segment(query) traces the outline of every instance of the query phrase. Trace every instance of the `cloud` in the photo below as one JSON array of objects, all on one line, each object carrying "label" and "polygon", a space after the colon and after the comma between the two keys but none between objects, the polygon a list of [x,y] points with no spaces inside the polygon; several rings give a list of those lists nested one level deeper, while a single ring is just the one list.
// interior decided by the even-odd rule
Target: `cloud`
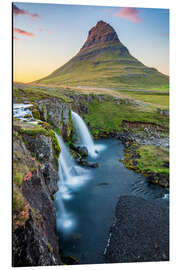
[{"label": "cloud", "polygon": [[139,16],[140,11],[136,8],[128,7],[124,8],[122,8],[115,13],[114,15],[136,23],[138,23],[142,21],[142,17],[141,19]]},{"label": "cloud", "polygon": [[17,16],[18,15],[24,15],[28,16],[33,19],[40,18],[42,18],[36,13],[31,13],[26,10],[18,8],[14,3],[13,5],[13,14]]},{"label": "cloud", "polygon": [[18,34],[26,36],[33,37],[35,36],[34,33],[31,33],[21,29],[17,28],[13,28],[13,32]]},{"label": "cloud", "polygon": [[14,41],[15,40],[19,40],[20,39],[15,36],[13,36]]}]

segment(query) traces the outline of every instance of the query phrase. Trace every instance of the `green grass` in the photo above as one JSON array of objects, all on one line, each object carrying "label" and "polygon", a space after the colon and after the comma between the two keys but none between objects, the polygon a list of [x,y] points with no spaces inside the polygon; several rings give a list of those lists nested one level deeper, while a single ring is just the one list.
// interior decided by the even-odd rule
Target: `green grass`
[{"label": "green grass", "polygon": [[64,94],[64,89],[60,89],[44,87],[38,86],[38,87],[31,85],[25,85],[21,84],[21,85],[14,84],[13,93],[13,99],[17,101],[15,102],[23,102],[26,100],[28,100],[30,102],[35,103],[40,100],[49,98],[47,99],[55,98],[68,103],[69,102],[72,100],[65,95]]},{"label": "green grass", "polygon": [[154,91],[158,91],[159,92],[160,91],[165,92],[169,92],[169,85],[167,84],[168,85],[163,85],[159,87],[155,87],[151,89]]},{"label": "green grass", "polygon": [[32,135],[32,136],[37,134],[38,135],[49,135],[48,131],[44,128],[35,124],[23,123],[20,126],[20,130],[18,131],[22,134]]},{"label": "green grass", "polygon": [[57,161],[60,154],[61,150],[56,137],[53,131],[51,130],[50,130],[48,131],[50,136],[51,136],[51,140],[53,148],[55,158],[56,158]]},{"label": "green grass", "polygon": [[152,87],[159,87],[163,85],[167,85],[169,78],[165,75],[152,68],[148,68],[132,56],[128,55],[120,56],[121,51],[118,43],[112,44],[112,48],[103,51],[104,47],[99,46],[99,53],[92,57],[88,54],[81,56],[81,61],[78,55],[73,58],[63,66],[54,71],[53,73],[46,77],[41,79],[36,82],[42,84],[76,86],[107,87],[114,88],[123,87],[132,89],[141,87],[145,88]]},{"label": "green grass", "polygon": [[132,104],[123,104],[117,105],[112,101],[107,101],[99,103],[97,101],[93,101],[93,102],[89,104],[89,113],[84,115],[85,122],[89,125],[93,135],[98,135],[99,132],[105,132],[122,131],[123,127],[122,126],[122,121],[124,120],[131,121],[148,122],[156,124],[161,126],[167,130],[169,124],[168,120],[165,116],[161,115],[155,110],[146,110],[144,107],[136,106]]},{"label": "green grass", "polygon": [[126,93],[130,98],[141,101],[145,102],[150,103],[153,105],[159,106],[165,108],[169,109],[169,92],[165,90],[159,91],[148,90],[144,91],[137,90],[131,91],[127,90],[125,91],[119,90],[118,92],[122,93]]},{"label": "green grass", "polygon": [[22,194],[18,189],[14,189],[13,192],[13,211],[18,213],[18,212],[22,211],[25,205],[25,203],[24,198]]},{"label": "green grass", "polygon": [[147,145],[144,146],[140,146],[137,150],[136,153],[140,155],[140,158],[136,159],[137,163],[137,166],[142,173],[149,173],[153,172],[158,173],[169,174],[169,168],[163,165],[168,162],[169,162],[169,152],[167,149],[160,147],[158,147]]}]

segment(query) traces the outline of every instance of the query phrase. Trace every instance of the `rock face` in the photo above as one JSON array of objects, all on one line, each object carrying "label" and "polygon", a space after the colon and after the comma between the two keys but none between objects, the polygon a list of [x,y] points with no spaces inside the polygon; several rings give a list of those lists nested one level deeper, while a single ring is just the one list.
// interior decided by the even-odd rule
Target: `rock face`
[{"label": "rock face", "polygon": [[79,53],[81,53],[89,49],[90,49],[103,45],[113,42],[114,43],[120,43],[119,39],[114,29],[108,24],[102,21],[99,21],[89,32],[88,38],[87,39],[85,43]]},{"label": "rock face", "polygon": [[106,249],[105,257],[106,263],[134,262],[166,261],[170,260],[169,259],[169,220],[168,207],[164,205],[154,202],[132,196],[124,196],[120,197],[119,201],[116,207],[116,223],[112,227],[110,233],[110,237],[108,245]]},{"label": "rock face", "polygon": [[22,266],[36,266],[57,265],[62,264],[59,248],[59,239],[56,230],[56,212],[53,199],[53,195],[58,189],[57,182],[59,178],[55,164],[53,154],[53,147],[50,135],[34,134],[26,134],[20,133],[21,126],[21,122],[18,127],[14,125],[13,152],[14,155],[13,160],[13,240],[13,266],[19,267]]}]

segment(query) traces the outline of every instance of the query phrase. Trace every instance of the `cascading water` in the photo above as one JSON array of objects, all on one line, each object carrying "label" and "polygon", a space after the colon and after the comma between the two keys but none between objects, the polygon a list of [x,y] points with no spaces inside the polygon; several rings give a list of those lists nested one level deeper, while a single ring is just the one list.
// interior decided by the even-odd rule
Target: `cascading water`
[{"label": "cascading water", "polygon": [[81,166],[77,166],[73,158],[63,140],[59,135],[55,134],[61,149],[61,153],[59,159],[59,176],[61,180],[59,183],[61,185],[60,190],[61,188],[62,192],[64,191],[64,197],[68,198],[69,196],[70,195],[66,194],[65,193],[69,190],[69,194],[71,190],[72,190],[79,187],[86,180],[89,178],[89,171],[80,167]]},{"label": "cascading water", "polygon": [[[16,104],[13,104],[13,113],[14,117],[15,117],[23,121],[29,121],[33,119],[32,113],[30,109],[28,109],[34,105],[30,104],[27,104],[20,103]],[[27,119],[26,116],[29,116]]]},{"label": "cascading water", "polygon": [[58,186],[59,190],[58,191],[55,195],[55,201],[57,216],[57,226],[58,230],[65,230],[72,229],[72,226],[74,226],[75,222],[73,215],[66,210],[65,204],[64,200],[68,200],[72,198],[73,192],[75,190],[89,178],[89,171],[82,168],[76,165],[74,160],[63,140],[60,136],[55,133],[57,139],[60,147],[61,148],[61,152],[59,158],[59,177]]},{"label": "cascading water", "polygon": [[92,138],[87,126],[86,125],[82,118],[76,113],[73,111],[71,111],[72,119],[75,129],[79,138],[80,142],[81,145],[86,147],[88,149],[88,153],[93,159],[93,157],[97,157],[98,152],[104,148],[104,146],[102,145],[95,145]]},{"label": "cascading water", "polygon": [[26,122],[33,124],[37,124],[42,121],[38,119],[34,119],[31,109],[33,106],[33,104],[26,104],[20,103],[16,103],[14,104],[13,105],[13,116],[21,121]]}]

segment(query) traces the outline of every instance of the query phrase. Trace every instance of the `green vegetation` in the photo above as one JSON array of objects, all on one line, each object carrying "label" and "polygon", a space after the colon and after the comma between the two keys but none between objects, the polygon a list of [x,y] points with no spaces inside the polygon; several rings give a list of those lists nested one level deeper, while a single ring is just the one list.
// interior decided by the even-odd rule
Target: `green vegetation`
[{"label": "green vegetation", "polygon": [[35,124],[33,124],[23,123],[23,124],[20,128],[20,133],[23,134],[32,135],[32,136],[37,134],[42,135],[48,135],[48,131],[44,128]]},{"label": "green vegetation", "polygon": [[125,153],[124,160],[122,160],[126,168],[135,170],[136,172],[141,173],[146,177],[147,177],[148,181],[154,183],[159,184],[166,187],[169,186],[169,150],[162,147],[155,146],[149,145],[143,145],[133,144],[125,150]]},{"label": "green vegetation", "polygon": [[40,100],[50,98],[48,99],[55,98],[68,103],[71,102],[71,99],[65,95],[64,89],[60,89],[45,87],[40,86],[36,87],[35,85],[25,85],[21,84],[21,85],[14,84],[13,91],[13,99],[17,101],[15,102],[23,102],[26,100],[27,100],[32,103],[35,103]]},{"label": "green vegetation", "polygon": [[130,89],[155,87],[168,84],[168,76],[162,74],[153,68],[149,68],[144,65],[135,58],[129,54],[123,55],[121,53],[121,45],[116,43],[108,44],[108,47],[104,45],[98,47],[99,52],[97,54],[97,47],[95,55],[93,55],[93,49],[87,52],[92,52],[92,56],[87,53],[81,56],[81,61],[78,55],[73,58],[63,66],[54,71],[53,73],[46,77],[42,79],[37,81],[36,83],[51,85],[82,86],[105,87],[118,88],[120,87]]},{"label": "green vegetation", "polygon": [[145,122],[150,122],[161,126],[165,129],[168,129],[169,122],[167,117],[158,113],[157,110],[148,107],[148,108],[142,106],[131,104],[132,103],[127,104],[123,103],[118,105],[113,102],[115,101],[105,101],[100,103],[96,100],[89,104],[89,113],[84,115],[85,121],[89,126],[93,135],[96,136],[102,132],[106,132],[123,131],[122,120]]},{"label": "green vegetation", "polygon": [[137,162],[137,168],[143,173],[152,173],[150,172],[160,173],[169,174],[169,167],[167,167],[167,163],[169,166],[169,151],[166,149],[161,147],[157,147],[148,145],[144,145],[139,147],[136,152],[140,157],[136,160]]},{"label": "green vegetation", "polygon": [[163,92],[169,92],[169,85],[167,84],[168,85],[163,85],[159,87],[155,87],[151,89],[154,91]]},{"label": "green vegetation", "polygon": [[54,128],[55,133],[58,133],[56,134],[61,135],[61,130],[58,128]]},{"label": "green vegetation", "polygon": [[35,119],[41,119],[41,115],[39,110],[33,106],[31,110],[32,110],[32,114]]},{"label": "green vegetation", "polygon": [[26,165],[25,156],[22,152],[13,150],[13,183],[20,187],[23,181],[24,175],[30,170],[29,166]]},{"label": "green vegetation", "polygon": [[156,106],[157,105],[165,108],[169,108],[169,91],[164,90],[163,86],[162,89],[163,89],[162,91],[148,90],[118,90],[119,93],[126,94],[130,98],[141,101],[149,103]]},{"label": "green vegetation", "polygon": [[14,178],[14,182],[17,186],[21,186],[23,179],[23,174],[20,172],[19,172],[15,174]]},{"label": "green vegetation", "polygon": [[21,192],[18,188],[14,188],[13,191],[13,230],[16,230],[19,226],[23,226],[28,219],[29,217],[29,204],[26,204],[25,200]]},{"label": "green vegetation", "polygon": [[25,203],[24,198],[22,194],[19,190],[15,188],[13,191],[13,211],[18,213],[19,212],[24,209]]},{"label": "green vegetation", "polygon": [[61,150],[58,143],[57,139],[53,131],[51,130],[49,130],[49,134],[51,137],[52,144],[54,152],[55,159],[58,160],[59,155],[61,151]]},{"label": "green vegetation", "polygon": [[48,249],[50,253],[53,253],[53,249],[52,245],[48,242]]}]

